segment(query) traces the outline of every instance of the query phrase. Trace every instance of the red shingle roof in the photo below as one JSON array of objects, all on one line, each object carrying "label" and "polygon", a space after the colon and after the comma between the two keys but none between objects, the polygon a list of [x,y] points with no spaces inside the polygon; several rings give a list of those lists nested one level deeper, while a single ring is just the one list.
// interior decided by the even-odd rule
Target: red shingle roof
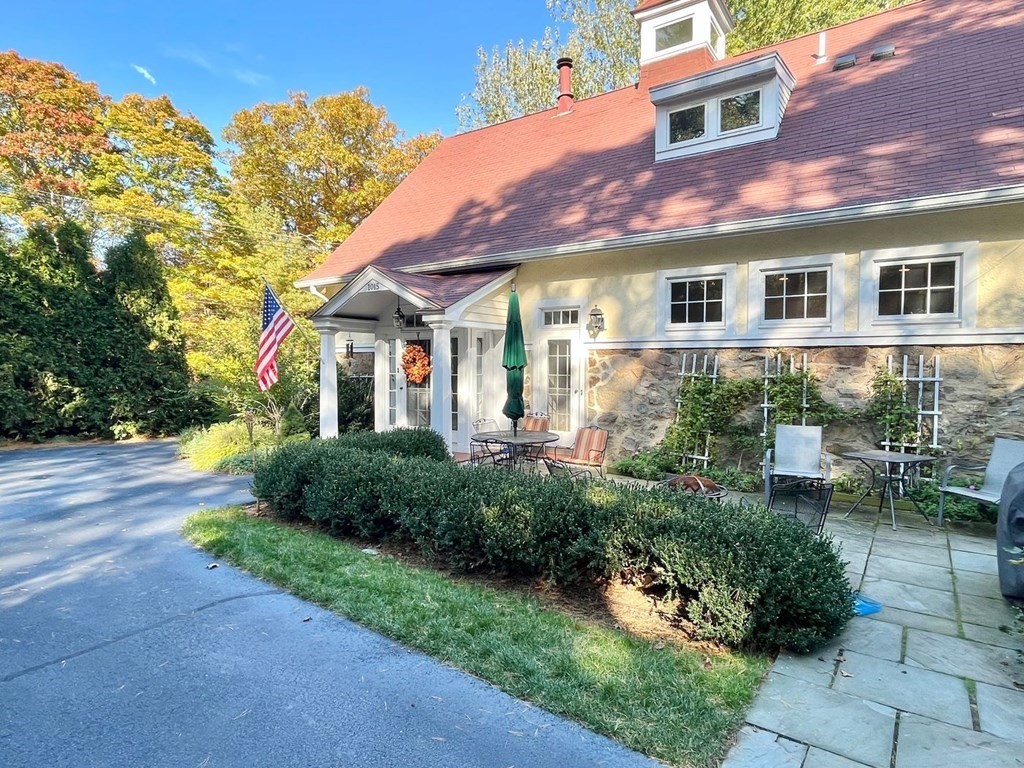
[{"label": "red shingle roof", "polygon": [[478,290],[508,271],[507,269],[490,270],[465,274],[439,276],[402,273],[378,267],[381,272],[415,293],[442,308],[446,308]]},{"label": "red shingle roof", "polygon": [[[323,279],[350,274],[371,263],[394,269],[592,241],[957,192],[1024,184],[1024,3],[1012,0],[926,0],[833,28],[828,33],[829,64],[816,64],[817,34],[723,61],[720,66],[776,50],[798,80],[776,140],[658,163],[654,163],[654,108],[648,88],[689,72],[665,73],[665,61],[646,69],[640,84],[577,102],[569,115],[557,116],[554,109],[446,139],[308,279]],[[858,54],[857,67],[833,73],[830,61],[847,52]],[[898,46],[895,59],[870,62],[870,51],[889,42]],[[683,57],[678,64],[692,71],[693,57]]]}]

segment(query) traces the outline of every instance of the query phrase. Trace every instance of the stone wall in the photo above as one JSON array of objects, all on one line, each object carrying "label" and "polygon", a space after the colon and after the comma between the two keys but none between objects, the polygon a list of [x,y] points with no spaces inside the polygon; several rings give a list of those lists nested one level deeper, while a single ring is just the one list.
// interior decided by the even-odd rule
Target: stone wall
[{"label": "stone wall", "polygon": [[[891,353],[899,363],[906,354],[915,366],[921,354],[929,364],[936,355],[940,356],[941,374],[939,437],[940,453],[986,460],[995,436],[1024,439],[1024,345],[990,345],[934,347],[844,347],[793,349],[725,349],[718,351],[720,375],[727,377],[761,377],[765,353],[795,355],[798,363],[805,352],[808,356],[808,368],[816,376],[824,398],[848,411],[865,407],[876,367],[884,364]],[[706,354],[706,350],[611,350],[592,353],[588,361],[588,421],[611,430],[609,460],[658,444],[675,415],[675,403],[684,353]],[[825,449],[835,455],[852,450],[876,447],[879,436],[867,420],[826,428]],[[761,420],[759,410],[748,415],[753,420]],[[837,472],[845,470],[840,461]]]}]

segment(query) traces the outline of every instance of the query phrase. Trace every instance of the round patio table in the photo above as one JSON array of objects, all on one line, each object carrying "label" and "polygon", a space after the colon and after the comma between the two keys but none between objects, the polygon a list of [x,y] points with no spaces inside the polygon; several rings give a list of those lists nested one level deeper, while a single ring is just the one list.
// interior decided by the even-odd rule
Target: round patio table
[{"label": "round patio table", "polygon": [[558,434],[548,431],[522,430],[500,430],[475,433],[470,440],[477,443],[497,445],[508,448],[509,462],[509,470],[513,469],[524,456],[529,453],[529,449],[556,442],[561,438]]}]

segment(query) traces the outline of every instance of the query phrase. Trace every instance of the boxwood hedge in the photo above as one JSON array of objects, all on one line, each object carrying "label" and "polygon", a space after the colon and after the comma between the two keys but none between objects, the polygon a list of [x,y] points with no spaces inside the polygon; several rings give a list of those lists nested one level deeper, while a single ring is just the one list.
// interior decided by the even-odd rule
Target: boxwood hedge
[{"label": "boxwood hedge", "polygon": [[459,569],[494,571],[567,583],[628,573],[680,599],[682,616],[691,623],[694,637],[738,647],[807,651],[835,637],[852,615],[853,596],[832,541],[812,536],[803,526],[762,509],[710,502],[667,490],[572,480],[456,465],[436,448],[444,443],[422,429],[370,437],[357,435],[282,448],[259,467],[254,478],[255,493],[283,518],[314,520],[335,532],[374,538],[397,537],[416,543],[424,553]]}]

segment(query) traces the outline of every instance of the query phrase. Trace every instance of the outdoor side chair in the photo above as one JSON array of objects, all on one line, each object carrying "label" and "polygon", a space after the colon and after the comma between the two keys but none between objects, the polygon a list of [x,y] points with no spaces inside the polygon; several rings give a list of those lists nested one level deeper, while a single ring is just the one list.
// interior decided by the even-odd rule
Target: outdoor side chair
[{"label": "outdoor side chair", "polygon": [[568,448],[553,448],[553,458],[564,463],[597,471],[601,478],[604,478],[603,464],[608,442],[609,432],[602,428],[594,426],[578,428],[574,443]]},{"label": "outdoor side chair", "polygon": [[822,428],[818,426],[778,425],[776,429],[775,448],[767,450],[764,461],[765,504],[770,507],[772,487],[779,479],[810,479],[828,481],[831,473],[831,456],[823,452],[822,446],[823,442]]},{"label": "outdoor side chair", "polygon": [[[1011,470],[1018,465],[1024,462],[1024,441],[1001,438],[995,438],[992,454],[987,465],[979,466],[967,466],[950,463],[945,470],[939,490],[938,517],[937,524],[941,528],[943,523],[945,496],[951,494],[975,500],[981,503],[996,505],[1000,503],[1003,486]],[[980,489],[949,485],[955,470],[962,472],[979,472],[984,469],[984,479]]]},{"label": "outdoor side chair", "polygon": [[805,525],[814,535],[820,535],[824,528],[834,489],[833,484],[822,479],[809,479],[804,478],[777,482],[773,484],[768,506],[771,511],[777,515],[790,518]]},{"label": "outdoor side chair", "polygon": [[[522,427],[523,431],[530,431],[545,432],[549,430],[550,419],[547,414],[537,413],[524,417]],[[525,448],[520,457],[522,461],[531,463],[536,467],[537,463],[546,455],[545,445],[533,445]]]},{"label": "outdoor side chair", "polygon": [[[469,463],[474,466],[478,466],[488,463],[496,463],[505,453],[503,446],[485,441],[476,441],[471,438]],[[492,419],[478,419],[473,422],[474,433],[498,430],[498,423]]]}]

